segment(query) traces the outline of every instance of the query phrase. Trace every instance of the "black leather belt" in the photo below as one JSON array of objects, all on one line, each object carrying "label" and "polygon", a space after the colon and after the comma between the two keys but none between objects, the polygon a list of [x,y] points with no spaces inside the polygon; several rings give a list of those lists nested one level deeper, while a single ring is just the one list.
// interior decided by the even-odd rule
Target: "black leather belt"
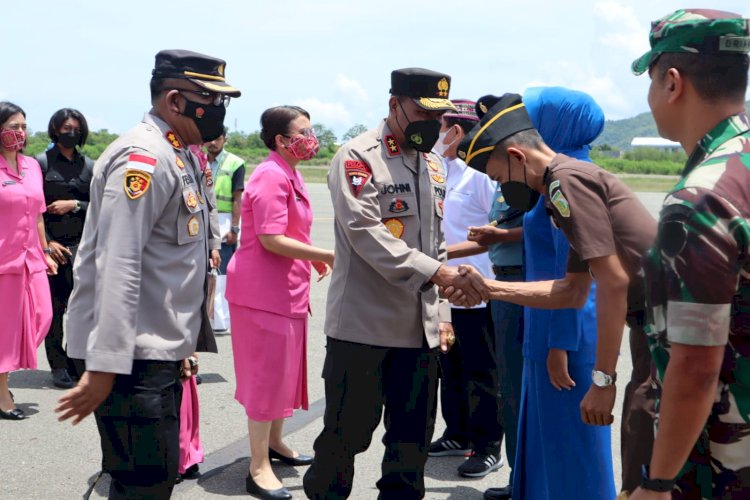
[{"label": "black leather belt", "polygon": [[495,275],[521,275],[523,272],[523,266],[498,266],[492,265],[492,269]]}]

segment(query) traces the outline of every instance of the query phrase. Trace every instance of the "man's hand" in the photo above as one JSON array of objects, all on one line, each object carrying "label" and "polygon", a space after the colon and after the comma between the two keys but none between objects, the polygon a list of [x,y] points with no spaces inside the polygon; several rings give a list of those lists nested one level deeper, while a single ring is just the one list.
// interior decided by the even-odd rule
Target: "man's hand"
[{"label": "man's hand", "polygon": [[53,202],[47,206],[47,211],[52,214],[57,215],[63,215],[74,210],[77,204],[75,200],[58,200]]},{"label": "man's hand", "polygon": [[485,246],[504,242],[508,231],[507,229],[498,228],[489,224],[482,226],[470,226],[468,229],[468,233],[467,240],[476,242],[480,245]]},{"label": "man's hand", "polygon": [[450,266],[442,265],[434,275],[432,281],[438,285],[444,298],[457,305],[467,307],[472,307],[483,302],[489,301],[489,293],[482,276],[475,268],[469,265],[462,265],[457,268]]},{"label": "man's hand", "polygon": [[182,361],[181,378],[186,379],[194,375],[198,374],[199,367],[199,363],[196,352],[189,357]]},{"label": "man's hand", "polygon": [[61,265],[67,264],[67,256],[72,256],[72,252],[66,247],[59,243],[55,241],[48,242],[48,247],[51,251],[50,255],[55,262]]},{"label": "man's hand", "polygon": [[616,387],[613,383],[613,385],[601,388],[592,384],[589,390],[580,404],[581,413],[581,417],[584,423],[592,425],[599,425],[603,426],[612,424],[614,420],[612,412],[614,406],[616,395]]},{"label": "man's hand", "polygon": [[555,348],[550,348],[548,353],[547,362],[547,367],[550,383],[558,390],[566,389],[570,390],[577,385],[570,376],[568,370],[568,355],[566,350]]},{"label": "man's hand", "polygon": [[670,500],[672,497],[671,492],[657,492],[649,490],[644,490],[639,487],[629,496],[629,500]]},{"label": "man's hand", "polygon": [[447,322],[439,322],[440,348],[441,352],[446,353],[451,349],[456,340],[454,330],[452,324]]},{"label": "man's hand", "polygon": [[77,386],[66,393],[59,399],[58,404],[54,411],[59,414],[58,419],[60,422],[73,418],[72,425],[76,425],[98,408],[111,392],[116,374],[112,373],[85,371]]},{"label": "man's hand", "polygon": [[229,245],[233,245],[237,244],[238,234],[231,231],[228,231],[224,236],[222,240],[225,244]]},{"label": "man's hand", "polygon": [[219,268],[221,264],[221,258],[220,251],[217,249],[213,249],[210,253],[210,265],[212,269],[219,269]]}]

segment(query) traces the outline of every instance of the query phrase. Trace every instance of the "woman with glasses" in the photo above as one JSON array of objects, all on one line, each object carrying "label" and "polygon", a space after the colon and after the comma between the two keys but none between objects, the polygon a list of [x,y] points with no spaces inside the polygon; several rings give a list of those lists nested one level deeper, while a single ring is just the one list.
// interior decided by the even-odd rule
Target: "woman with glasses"
[{"label": "woman with glasses", "polygon": [[8,102],[0,102],[0,202],[3,208],[0,212],[0,317],[3,323],[0,332],[0,419],[21,420],[26,417],[21,409],[16,408],[8,386],[8,373],[15,370],[36,368],[36,352],[50,325],[52,315],[49,285],[45,272],[55,274],[58,266],[48,253],[42,214],[46,209],[42,185],[42,177],[39,165],[33,158],[21,154],[27,139],[25,113],[20,107]]},{"label": "woman with glasses", "polygon": [[266,110],[261,117],[261,138],[270,151],[268,156],[255,170],[247,183],[242,199],[240,246],[228,265],[226,297],[229,303],[234,360],[237,383],[235,397],[246,409],[252,460],[245,488],[256,498],[278,499],[293,498],[271,469],[271,458],[292,466],[309,465],[313,459],[289,448],[282,440],[283,421],[297,408],[308,409],[306,362],[307,317],[309,309],[310,267],[315,267],[319,281],[330,273],[334,258],[332,251],[311,246],[312,211],[307,189],[300,173],[296,168],[300,161],[312,159],[319,148],[307,111],[295,106],[279,106]]},{"label": "woman with glasses", "polygon": [[67,357],[63,344],[63,318],[73,286],[73,263],[83,231],[83,226],[89,202],[89,187],[92,177],[94,161],[80,153],[80,149],[86,142],[89,131],[86,119],[80,111],[64,107],[53,114],[48,124],[48,134],[54,146],[36,157],[42,168],[45,200],[47,211],[44,217],[51,257],[58,263],[58,274],[49,278],[52,297],[53,315],[52,324],[45,339],[45,349],[51,372],[53,385],[59,388],[72,388],[74,384],[69,372],[74,373],[72,361]]}]

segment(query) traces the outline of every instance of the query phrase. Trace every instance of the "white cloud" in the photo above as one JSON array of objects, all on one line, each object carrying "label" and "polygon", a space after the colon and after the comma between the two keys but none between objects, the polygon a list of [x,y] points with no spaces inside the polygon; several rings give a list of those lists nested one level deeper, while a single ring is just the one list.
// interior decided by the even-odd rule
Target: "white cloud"
[{"label": "white cloud", "polygon": [[643,24],[638,18],[633,7],[621,3],[615,0],[603,0],[594,5],[594,15],[605,22],[607,33],[602,36],[601,40],[605,45],[615,48],[624,50],[631,56],[636,57],[641,55],[649,49],[648,38],[648,26]]},{"label": "white cloud", "polygon": [[353,123],[349,112],[343,104],[338,102],[324,102],[316,98],[307,98],[298,100],[294,103],[306,109],[310,113],[313,123],[321,123],[333,128],[348,127]]},{"label": "white cloud", "polygon": [[370,98],[362,85],[357,81],[342,74],[338,74],[335,83],[336,87],[341,93],[358,101],[366,102]]}]

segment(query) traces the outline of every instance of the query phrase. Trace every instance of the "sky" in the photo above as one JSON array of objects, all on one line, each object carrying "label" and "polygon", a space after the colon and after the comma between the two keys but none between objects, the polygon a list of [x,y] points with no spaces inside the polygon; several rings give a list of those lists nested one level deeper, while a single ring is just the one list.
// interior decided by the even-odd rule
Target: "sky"
[{"label": "sky", "polygon": [[[649,22],[686,5],[681,0],[515,0],[430,0],[307,0],[228,0],[198,1],[26,0],[5,11],[2,22],[3,57],[0,66],[0,100],[11,101],[25,109],[31,130],[45,130],[50,116],[59,108],[72,107],[84,112],[91,129],[122,133],[138,123],[149,106],[148,84],[156,53],[163,49],[190,49],[227,60],[226,80],[243,92],[242,97],[231,101],[225,124],[233,131],[258,131],[261,111],[279,104],[297,104],[309,110],[312,120],[333,129],[339,138],[355,123],[373,127],[386,115],[391,70],[419,66],[452,75],[451,98],[476,99],[484,94],[521,93],[532,85],[562,85],[590,93],[603,108],[608,119],[628,118],[647,110],[648,75],[637,77],[630,72],[630,63],[648,49]],[[750,1],[704,0],[704,6],[750,16]]]}]

